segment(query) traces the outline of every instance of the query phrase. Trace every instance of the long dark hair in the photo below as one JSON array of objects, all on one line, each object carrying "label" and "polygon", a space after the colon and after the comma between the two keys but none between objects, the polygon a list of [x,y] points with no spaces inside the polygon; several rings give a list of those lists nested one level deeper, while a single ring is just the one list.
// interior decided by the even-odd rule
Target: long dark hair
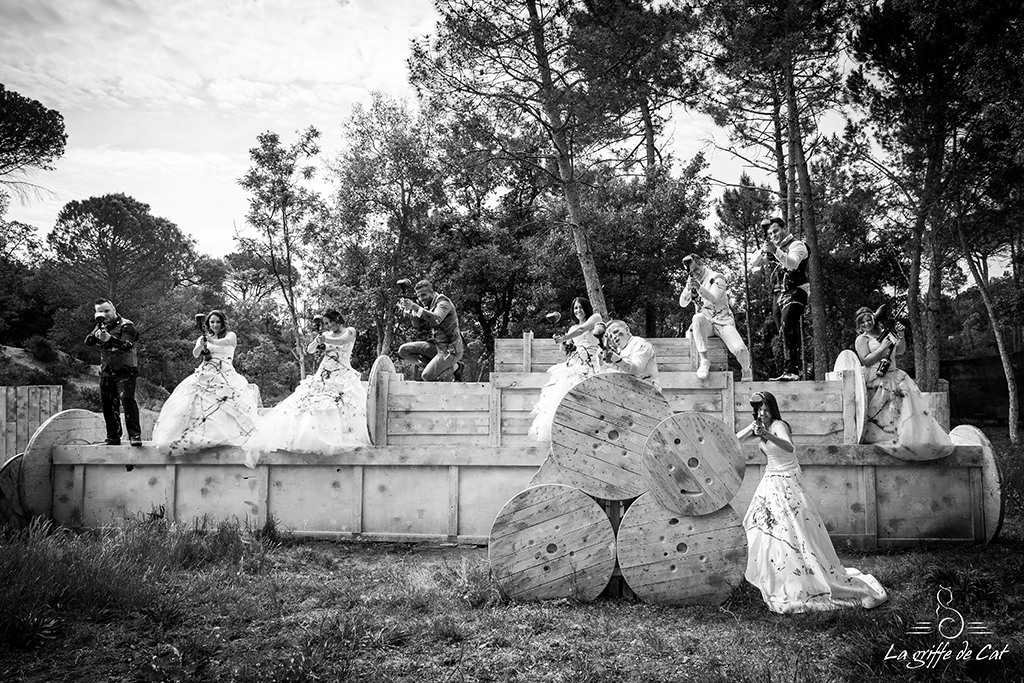
[{"label": "long dark hair", "polygon": [[213,309],[207,314],[204,323],[204,328],[208,331],[212,332],[209,326],[210,318],[213,316],[218,316],[222,324],[222,329],[216,336],[216,338],[223,338],[226,334],[228,330],[228,323],[227,318],[223,311],[217,309]]},{"label": "long dark hair", "polygon": [[781,422],[785,425],[790,434],[792,434],[792,429],[789,423],[782,418],[776,397],[771,392],[761,392],[764,400],[764,403],[767,407],[773,421],[777,421]]},{"label": "long dark hair", "polygon": [[341,324],[344,324],[344,320],[341,314],[337,309],[329,308],[324,310],[323,315],[324,319]]},{"label": "long dark hair", "polygon": [[578,297],[573,300],[570,310],[574,310],[577,302],[581,303],[584,313],[583,319],[577,322],[584,322],[592,316],[594,311],[589,299],[582,297]]}]

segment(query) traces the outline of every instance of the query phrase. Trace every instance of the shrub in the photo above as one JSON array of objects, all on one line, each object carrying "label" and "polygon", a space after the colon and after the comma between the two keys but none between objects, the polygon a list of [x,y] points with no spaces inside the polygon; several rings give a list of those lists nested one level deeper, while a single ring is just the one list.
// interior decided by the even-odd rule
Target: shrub
[{"label": "shrub", "polygon": [[38,335],[34,335],[25,340],[24,347],[31,354],[34,359],[44,363],[51,363],[57,361],[59,355],[56,348],[45,337]]}]

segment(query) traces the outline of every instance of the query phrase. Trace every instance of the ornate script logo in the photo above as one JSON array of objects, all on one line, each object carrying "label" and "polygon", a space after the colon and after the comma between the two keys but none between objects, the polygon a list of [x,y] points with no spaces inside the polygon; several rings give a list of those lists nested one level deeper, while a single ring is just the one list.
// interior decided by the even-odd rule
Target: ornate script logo
[{"label": "ornate script logo", "polygon": [[[918,620],[904,633],[908,635],[919,636],[938,634],[943,640],[936,646],[923,650],[909,651],[905,649],[900,650],[891,645],[884,658],[885,661],[893,660],[903,663],[907,669],[927,668],[932,669],[941,663],[956,660],[965,661],[1002,660],[1008,652],[1009,646],[1005,645],[1000,649],[991,644],[986,644],[975,650],[966,636],[992,635],[993,631],[982,621],[967,621],[961,612],[952,606],[953,596],[952,589],[941,585],[936,594],[935,620]],[[958,650],[950,646],[950,641],[964,637],[962,644]]]},{"label": "ornate script logo", "polygon": [[990,635],[994,633],[981,621],[965,621],[963,615],[951,605],[953,598],[952,589],[941,585],[936,595],[937,606],[935,610],[936,619],[927,621],[916,621],[912,627],[905,632],[909,635],[926,635],[937,633],[945,639],[950,640],[958,638],[965,633],[969,635]]}]

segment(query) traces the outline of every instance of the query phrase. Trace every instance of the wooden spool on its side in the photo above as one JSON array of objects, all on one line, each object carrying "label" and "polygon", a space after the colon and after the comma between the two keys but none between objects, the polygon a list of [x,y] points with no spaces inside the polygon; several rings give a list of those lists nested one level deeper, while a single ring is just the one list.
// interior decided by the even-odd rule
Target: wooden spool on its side
[{"label": "wooden spool on its side", "polygon": [[837,380],[841,377],[840,372],[853,372],[856,377],[854,388],[855,411],[854,415],[856,426],[856,443],[861,443],[864,434],[867,405],[867,399],[866,376],[864,367],[856,353],[846,348],[837,357],[832,372],[826,374],[826,379]]},{"label": "wooden spool on its side", "polygon": [[681,413],[666,418],[652,432],[645,445],[642,462],[644,479],[651,493],[661,506],[681,515],[705,515],[726,507],[742,486],[745,469],[745,460],[736,437],[721,420],[706,415]]},{"label": "wooden spool on its side", "polygon": [[615,372],[596,375],[585,379],[568,392],[555,411],[552,429],[552,455],[564,482],[576,487],[595,497],[612,500],[621,500],[638,496],[648,489],[643,478],[641,462],[644,445],[649,435],[661,421],[673,414],[667,399],[651,385],[624,373]]},{"label": "wooden spool on its side", "polygon": [[983,514],[986,542],[990,542],[998,536],[1003,522],[1004,512],[1004,505],[1001,488],[1002,476],[995,458],[993,447],[988,439],[982,431],[976,427],[969,425],[961,425],[954,428],[950,433],[950,438],[954,445],[968,445],[981,446],[983,450],[982,480]]},{"label": "wooden spool on its side", "polygon": [[387,376],[396,374],[396,369],[390,357],[386,355],[381,355],[375,361],[369,374],[366,413],[368,432],[372,445],[386,445],[386,418]]},{"label": "wooden spool on its side", "polygon": [[52,447],[56,445],[102,443],[106,433],[103,415],[80,409],[71,409],[55,414],[40,426],[31,438],[23,456],[20,481],[21,498],[25,511],[31,517],[40,516],[50,520],[53,508]]},{"label": "wooden spool on its side", "polygon": [[617,539],[618,561],[623,576],[630,588],[645,602],[668,605],[717,605],[725,601],[735,586],[742,582],[747,554],[746,536],[740,517],[728,506],[708,515],[696,516],[679,515],[663,507],[649,492],[637,499],[627,511],[620,525]]},{"label": "wooden spool on its side", "polygon": [[512,498],[500,511],[492,526],[488,549],[492,575],[509,595],[518,600],[536,600],[558,598],[574,598],[584,601],[595,600],[608,583],[615,568],[615,537],[610,521],[599,505],[582,491],[565,485],[548,484],[529,488]]},{"label": "wooden spool on its side", "polygon": [[21,500],[20,482],[21,476],[23,454],[18,454],[7,460],[0,468],[0,526],[6,525],[15,528],[25,528],[30,523],[30,517],[26,512]]}]

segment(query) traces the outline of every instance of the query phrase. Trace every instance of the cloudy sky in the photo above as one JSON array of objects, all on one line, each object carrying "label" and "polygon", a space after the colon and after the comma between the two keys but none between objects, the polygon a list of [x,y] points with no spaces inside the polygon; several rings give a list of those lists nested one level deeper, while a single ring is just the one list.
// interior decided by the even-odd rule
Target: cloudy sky
[{"label": "cloudy sky", "polygon": [[[63,114],[69,143],[54,172],[35,174],[32,179],[55,194],[20,205],[15,199],[7,216],[48,231],[65,202],[121,191],[151,205],[153,213],[171,220],[197,240],[200,251],[216,256],[232,252],[234,231],[243,224],[248,199],[236,182],[249,167],[248,151],[259,133],[273,129],[287,142],[310,124],[320,129],[323,153],[333,157],[340,145],[340,128],[354,102],[368,102],[371,90],[411,97],[404,69],[411,39],[431,33],[435,18],[431,0],[0,0],[0,83]],[[713,176],[735,181],[741,168],[737,162],[706,148],[710,136],[725,137],[701,117],[677,116],[671,140],[677,154],[686,160],[701,148],[710,155]]]}]

